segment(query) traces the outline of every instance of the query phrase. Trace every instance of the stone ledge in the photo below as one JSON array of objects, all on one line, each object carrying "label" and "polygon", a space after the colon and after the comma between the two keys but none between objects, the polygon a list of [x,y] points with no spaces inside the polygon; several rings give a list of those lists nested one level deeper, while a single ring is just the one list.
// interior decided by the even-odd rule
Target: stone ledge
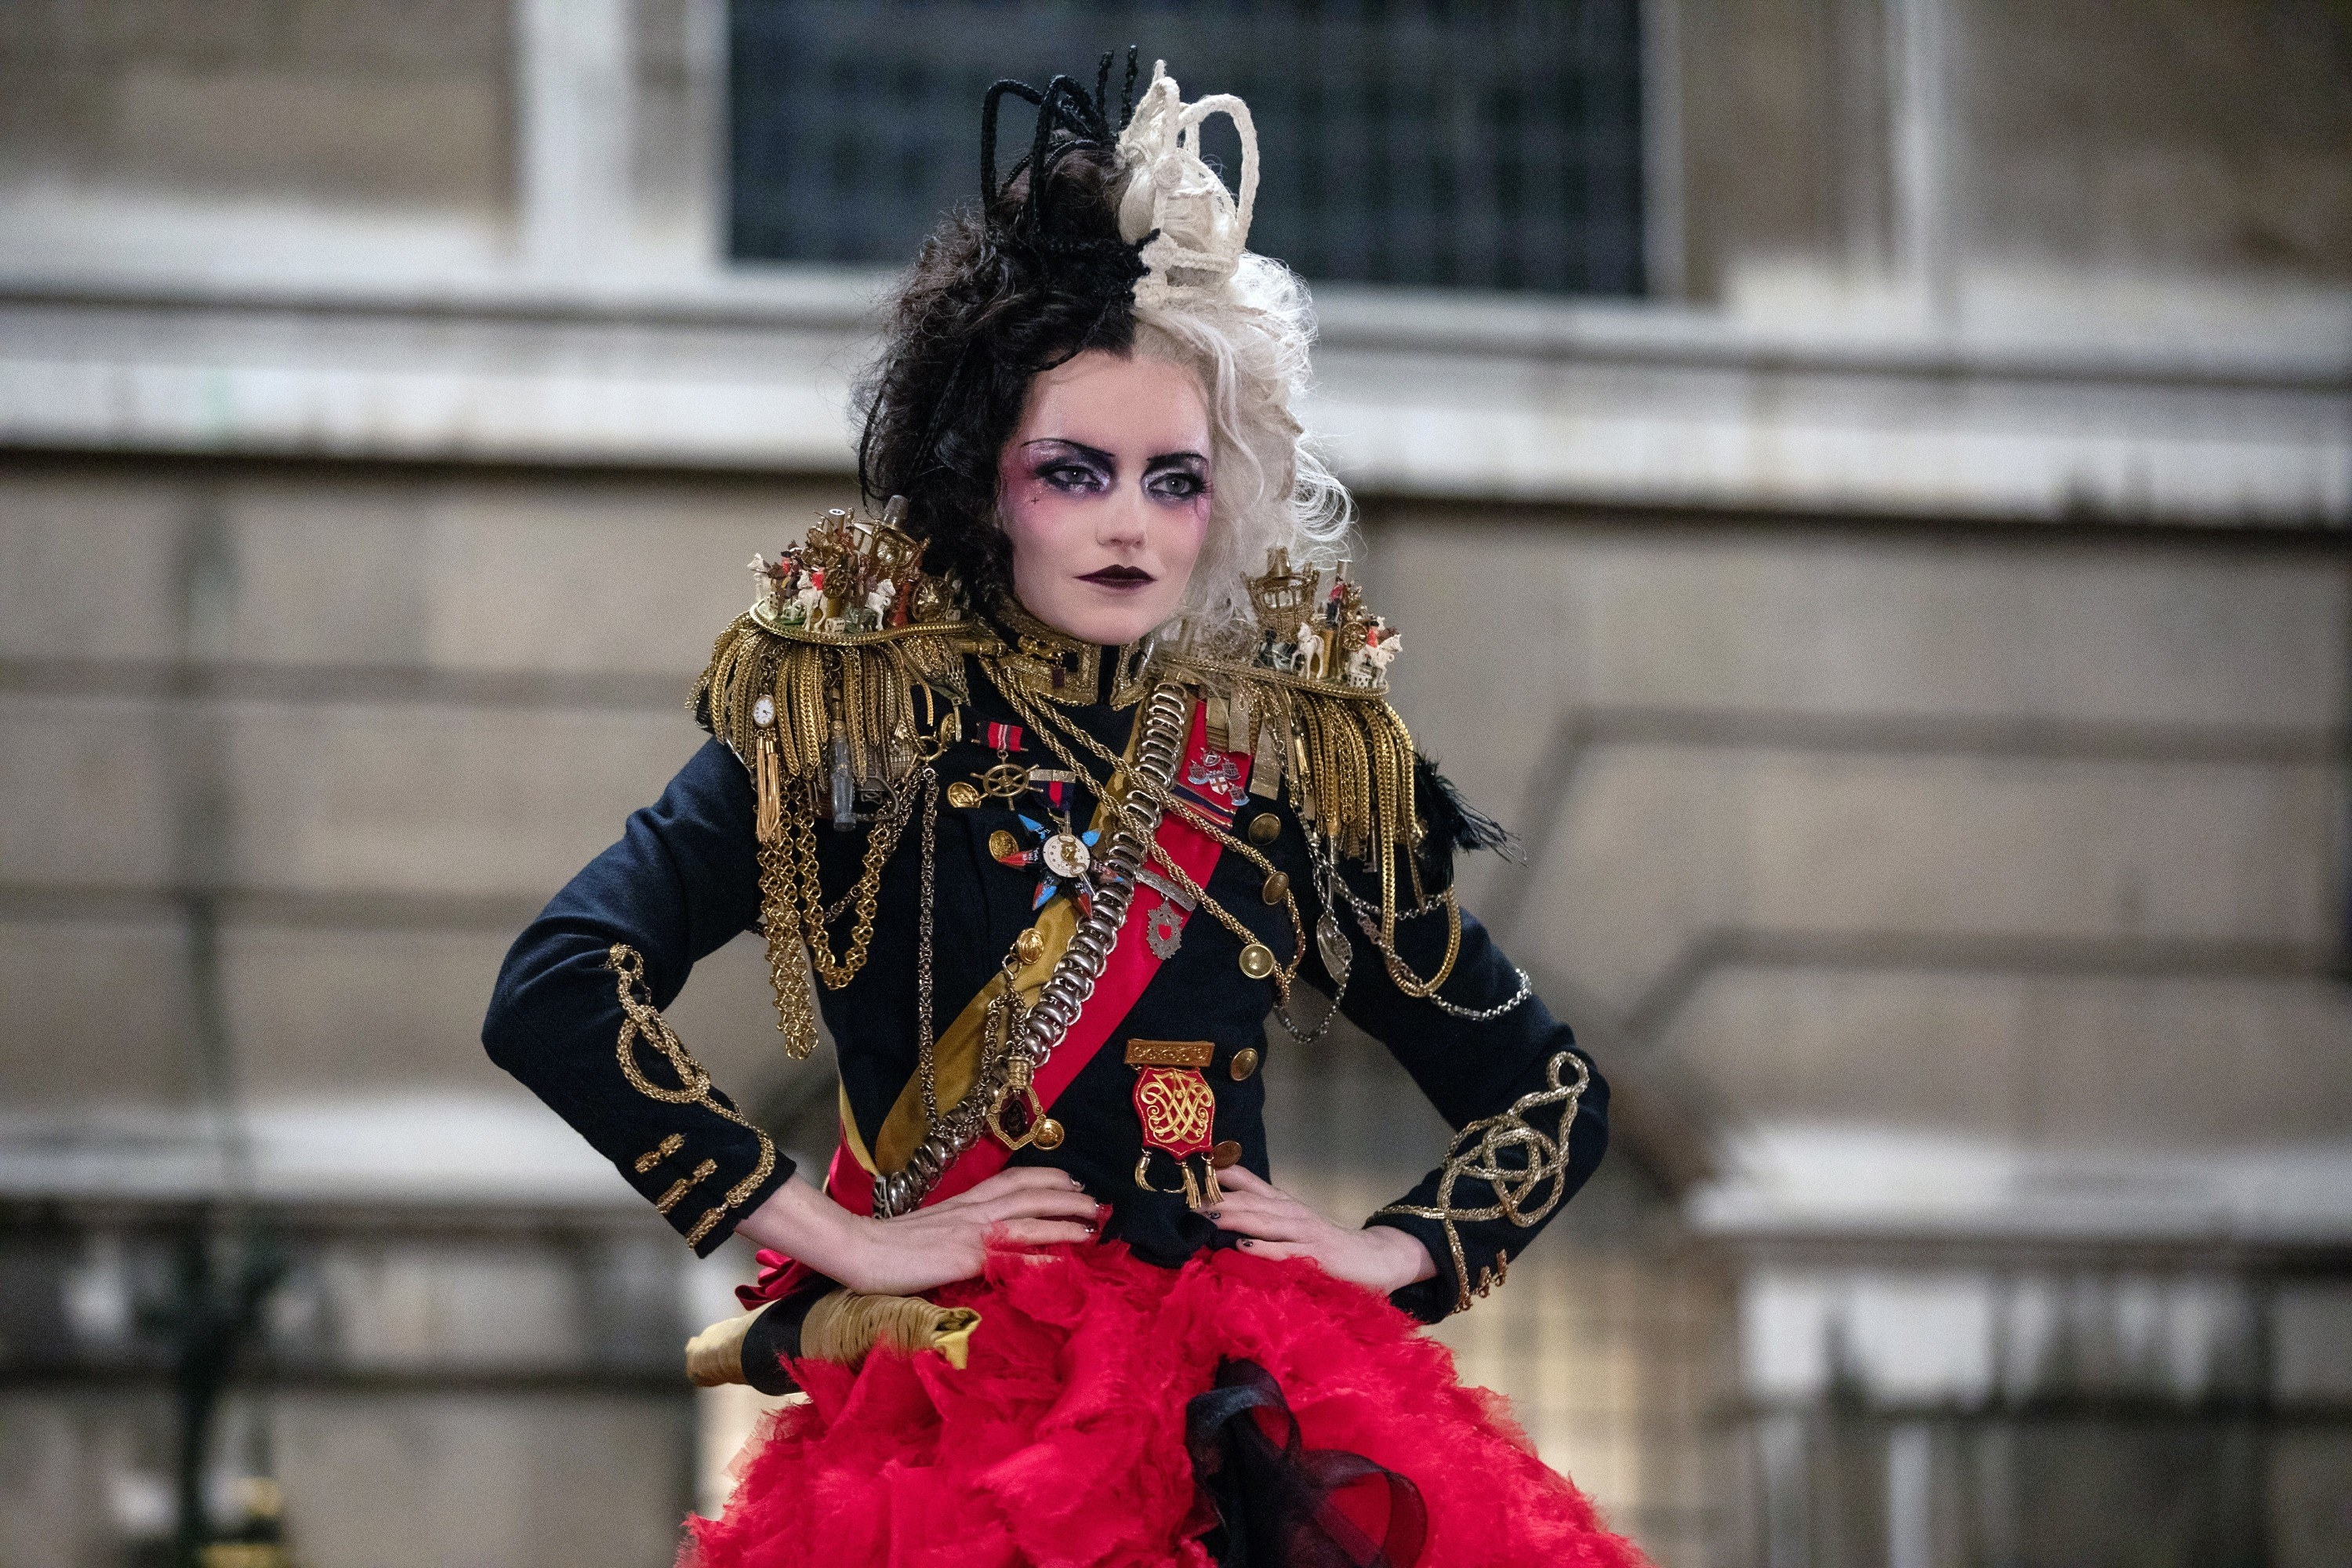
[{"label": "stone ledge", "polygon": [[[1319,389],[1309,413],[1350,482],[1372,494],[1953,518],[2339,526],[2352,520],[2352,370],[2333,349],[2218,356],[2203,350],[1989,342],[1910,331],[1810,337],[1684,310],[1611,305],[1442,300],[1327,289]],[[845,473],[852,463],[845,414],[879,275],[720,279],[688,288],[564,289],[505,281],[444,287],[185,286],[20,273],[0,287],[0,446],[30,448]]]}]

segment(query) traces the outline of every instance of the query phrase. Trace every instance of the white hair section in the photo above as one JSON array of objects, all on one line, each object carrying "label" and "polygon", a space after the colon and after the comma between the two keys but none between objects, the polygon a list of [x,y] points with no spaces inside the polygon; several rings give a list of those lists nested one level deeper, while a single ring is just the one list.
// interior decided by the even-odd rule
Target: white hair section
[{"label": "white hair section", "polygon": [[[1270,549],[1286,549],[1294,564],[1328,566],[1346,558],[1354,510],[1345,489],[1317,452],[1293,411],[1308,388],[1314,323],[1308,290],[1282,263],[1245,250],[1258,181],[1258,147],[1247,105],[1233,95],[1214,95],[1188,105],[1160,61],[1118,146],[1129,173],[1118,212],[1122,237],[1131,243],[1153,236],[1139,252],[1150,271],[1134,285],[1138,350],[1192,368],[1202,383],[1212,424],[1212,527],[1181,612],[1193,637],[1209,644],[1255,640],[1246,579],[1264,571]],[[1243,160],[1239,200],[1199,154],[1199,127],[1219,112],[1228,116],[1241,138]]]}]

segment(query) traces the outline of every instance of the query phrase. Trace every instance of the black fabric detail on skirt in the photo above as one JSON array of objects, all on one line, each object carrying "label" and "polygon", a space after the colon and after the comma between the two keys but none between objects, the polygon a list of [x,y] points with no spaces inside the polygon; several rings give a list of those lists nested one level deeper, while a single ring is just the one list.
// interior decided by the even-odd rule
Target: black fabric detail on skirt
[{"label": "black fabric detail on skirt", "polygon": [[[1426,1508],[1413,1481],[1361,1456],[1336,1449],[1306,1449],[1278,1384],[1261,1366],[1244,1358],[1221,1361],[1214,1386],[1187,1403],[1186,1443],[1202,1500],[1214,1517],[1200,1538],[1222,1568],[1411,1568],[1422,1552],[1426,1532]],[[1384,1488],[1387,1518],[1377,1541],[1339,1506],[1339,1493]]]}]

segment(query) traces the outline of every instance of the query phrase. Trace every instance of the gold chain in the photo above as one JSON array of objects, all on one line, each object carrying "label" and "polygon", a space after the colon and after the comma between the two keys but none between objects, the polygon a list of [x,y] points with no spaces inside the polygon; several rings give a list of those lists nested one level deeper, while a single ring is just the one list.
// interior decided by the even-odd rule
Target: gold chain
[{"label": "gold chain", "polygon": [[787,1056],[795,1061],[807,1060],[817,1045],[816,1010],[801,935],[797,900],[793,889],[789,850],[783,843],[761,844],[758,850],[767,962],[778,1020]]},{"label": "gold chain", "polygon": [[[1396,837],[1378,832],[1374,837],[1381,856],[1381,918],[1377,944],[1391,979],[1402,994],[1418,1000],[1432,997],[1450,975],[1459,952],[1462,935],[1460,908],[1451,886],[1440,896],[1448,912],[1448,940],[1445,953],[1436,972],[1426,982],[1420,979],[1402,960],[1394,944],[1397,902],[1395,882]],[[1377,776],[1391,777],[1398,764],[1391,737],[1380,726],[1368,727],[1374,756],[1374,770]],[[1410,847],[1405,851],[1418,902],[1422,902],[1417,865]],[[1402,765],[1409,770],[1412,764],[1408,758]]]},{"label": "gold chain", "polygon": [[936,768],[927,762],[922,770],[925,798],[921,848],[918,960],[919,1069],[927,1128],[938,1125],[935,1037],[933,1011],[934,986],[933,954],[935,892],[936,841],[940,784]]},{"label": "gold chain", "polygon": [[795,912],[814,971],[829,988],[838,990],[847,985],[866,963],[876,920],[880,878],[911,813],[917,792],[915,779],[909,777],[869,832],[859,879],[852,890],[856,911],[848,946],[841,958],[835,961],[825,929],[813,813],[790,813],[786,829],[798,876],[787,887],[799,906]]}]

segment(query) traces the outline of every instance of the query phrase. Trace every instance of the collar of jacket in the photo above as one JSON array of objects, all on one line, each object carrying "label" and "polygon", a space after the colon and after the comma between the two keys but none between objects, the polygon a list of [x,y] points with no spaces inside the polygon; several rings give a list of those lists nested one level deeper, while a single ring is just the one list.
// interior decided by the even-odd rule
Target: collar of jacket
[{"label": "collar of jacket", "polygon": [[1097,645],[1076,638],[1038,619],[1008,595],[985,617],[1000,634],[1009,651],[997,661],[1002,679],[1023,693],[1073,706],[1108,705],[1121,710],[1135,705],[1150,689],[1145,668],[1155,644],[1152,636],[1121,646]]}]

